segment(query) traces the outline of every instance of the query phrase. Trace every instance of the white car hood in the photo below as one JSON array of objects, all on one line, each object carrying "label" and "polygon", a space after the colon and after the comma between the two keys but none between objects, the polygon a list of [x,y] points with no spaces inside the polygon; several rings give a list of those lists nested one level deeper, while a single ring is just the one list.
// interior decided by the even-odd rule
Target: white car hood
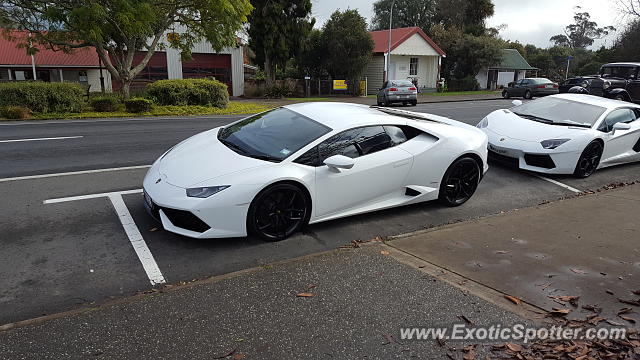
[{"label": "white car hood", "polygon": [[[194,136],[177,145],[162,158],[159,163],[159,172],[166,177],[167,182],[176,186],[186,188],[205,181],[262,166],[274,165],[272,163],[240,155],[219,142],[217,138],[218,128]],[[231,185],[229,184],[216,184],[220,185]]]},{"label": "white car hood", "polygon": [[583,128],[555,125],[551,125],[523,118],[507,110],[498,110],[488,115],[488,124],[487,129],[499,135],[519,140],[537,142],[550,139],[571,138],[576,131],[586,130],[588,128]]}]

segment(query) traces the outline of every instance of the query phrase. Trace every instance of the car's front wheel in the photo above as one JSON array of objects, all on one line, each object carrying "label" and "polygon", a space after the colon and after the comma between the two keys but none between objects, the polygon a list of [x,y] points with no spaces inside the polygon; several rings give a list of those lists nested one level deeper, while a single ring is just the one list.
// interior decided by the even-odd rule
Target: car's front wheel
[{"label": "car's front wheel", "polygon": [[307,223],[310,212],[310,201],[304,191],[296,185],[284,183],[271,186],[263,190],[255,197],[250,206],[247,217],[247,229],[250,234],[256,235],[267,241],[279,241],[285,239],[301,229]]},{"label": "car's front wheel", "polygon": [[524,95],[524,98],[527,99],[532,99],[533,95],[532,95],[531,91],[527,90]]},{"label": "car's front wheel", "polygon": [[507,90],[503,90],[502,95],[503,98],[505,99],[509,99],[510,97],[510,95],[508,91]]},{"label": "car's front wheel", "polygon": [[576,166],[574,173],[575,177],[584,178],[588,177],[594,173],[597,169],[603,152],[603,144],[599,141],[593,141],[585,148],[580,157]]},{"label": "car's front wheel", "polygon": [[470,157],[463,157],[456,160],[446,171],[440,186],[439,201],[448,206],[458,206],[463,204],[470,199],[475,192],[480,181],[481,173],[481,167],[476,160]]}]

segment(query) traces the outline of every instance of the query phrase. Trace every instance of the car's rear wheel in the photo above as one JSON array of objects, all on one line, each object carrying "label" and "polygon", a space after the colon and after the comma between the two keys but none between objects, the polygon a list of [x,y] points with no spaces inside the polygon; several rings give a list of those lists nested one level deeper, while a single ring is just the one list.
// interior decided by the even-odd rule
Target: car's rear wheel
[{"label": "car's rear wheel", "polygon": [[613,98],[616,100],[622,101],[626,101],[626,99],[624,95],[622,94],[618,94]]},{"label": "car's rear wheel", "polygon": [[249,233],[256,235],[267,241],[279,241],[285,239],[301,229],[307,223],[310,212],[310,201],[304,191],[298,186],[291,184],[284,183],[271,186],[260,192],[254,199],[251,204],[247,217],[247,228]]},{"label": "car's rear wheel", "polygon": [[412,101],[411,104],[413,106],[417,106],[417,101]]},{"label": "car's rear wheel", "polygon": [[527,99],[532,99],[533,95],[532,95],[531,91],[527,90],[524,95],[524,98]]},{"label": "car's rear wheel", "polygon": [[408,104],[408,102],[404,101],[402,102],[403,106],[407,106]]},{"label": "car's rear wheel", "polygon": [[458,206],[463,204],[470,199],[475,192],[479,183],[481,175],[481,168],[477,161],[470,157],[462,157],[455,161],[446,171],[440,186],[439,200],[444,204],[448,206]]},{"label": "car's rear wheel", "polygon": [[588,177],[594,173],[599,165],[600,160],[603,152],[603,144],[599,141],[593,141],[585,148],[580,157],[576,166],[574,173],[575,177],[584,178]]},{"label": "car's rear wheel", "polygon": [[508,91],[507,90],[503,90],[502,95],[503,98],[505,99],[509,99],[510,97],[510,95]]}]

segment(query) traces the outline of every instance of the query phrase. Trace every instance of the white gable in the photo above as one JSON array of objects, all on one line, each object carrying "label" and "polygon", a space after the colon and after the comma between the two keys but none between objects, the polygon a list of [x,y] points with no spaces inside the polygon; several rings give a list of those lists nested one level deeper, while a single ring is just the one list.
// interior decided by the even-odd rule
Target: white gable
[{"label": "white gable", "polygon": [[399,45],[399,46],[392,50],[391,54],[398,55],[414,55],[437,56],[441,56],[420,34],[416,33]]}]

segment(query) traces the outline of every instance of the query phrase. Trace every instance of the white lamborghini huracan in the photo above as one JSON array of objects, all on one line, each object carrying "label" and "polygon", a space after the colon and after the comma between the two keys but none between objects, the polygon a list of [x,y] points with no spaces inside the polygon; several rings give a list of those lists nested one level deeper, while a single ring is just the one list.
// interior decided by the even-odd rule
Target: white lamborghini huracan
[{"label": "white lamborghini huracan", "polygon": [[286,106],[252,116],[223,127],[213,129],[196,135],[175,146],[160,157],[148,171],[143,183],[145,207],[168,231],[195,238],[239,237],[254,234],[271,241],[284,239],[305,225],[371,211],[436,199],[450,206],[461,205],[472,196],[487,168],[487,136],[474,127],[442,117],[399,110],[341,103],[306,103]]},{"label": "white lamborghini huracan", "polygon": [[489,158],[527,170],[551,174],[573,174],[578,177],[588,177],[598,169],[628,162],[640,161],[640,106],[632,103],[581,94],[562,94],[544,97],[524,104],[514,101],[517,106],[492,112],[477,125],[489,138]]}]

